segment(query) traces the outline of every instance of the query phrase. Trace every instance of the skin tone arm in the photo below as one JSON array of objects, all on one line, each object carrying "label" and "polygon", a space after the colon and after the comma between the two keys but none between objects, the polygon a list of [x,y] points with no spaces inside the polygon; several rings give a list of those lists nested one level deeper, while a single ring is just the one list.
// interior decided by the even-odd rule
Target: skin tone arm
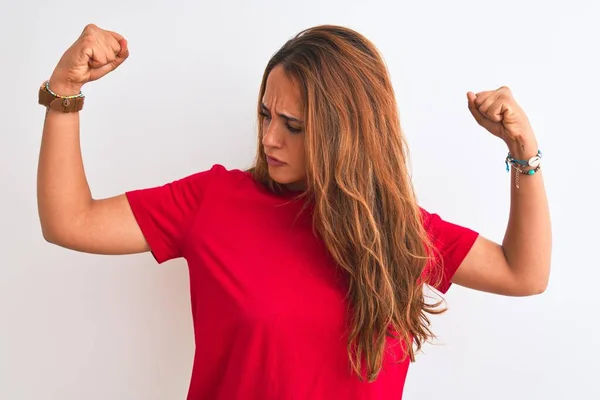
[{"label": "skin tone arm", "polygon": [[[49,242],[78,251],[101,254],[128,254],[148,251],[149,247],[135,219],[124,194],[111,198],[99,200],[93,200],[85,174],[80,147],[80,137],[79,114],[48,110],[45,119],[38,166],[37,183],[38,212],[44,238]],[[127,58],[128,52],[124,39],[118,34],[102,30],[94,26],[88,26],[77,41],[63,55],[50,79],[50,86],[53,92],[66,96],[77,94],[85,82],[98,79],[113,70]]]},{"label": "skin tone arm", "polygon": [[[128,254],[149,251],[148,245],[134,218],[125,195],[99,200],[93,200],[84,170],[79,141],[79,115],[49,111],[45,119],[38,169],[38,210],[42,229],[45,239],[58,245],[78,251],[101,254]],[[519,189],[512,185],[510,218],[502,246],[480,236],[452,280],[460,285],[483,291],[516,296],[541,293],[547,285],[550,267],[551,235],[549,212],[541,172],[531,176],[521,176]],[[50,85],[53,91],[62,95],[77,94],[85,83],[98,79],[117,68],[128,56],[127,43],[119,34],[88,25],[77,40],[63,55],[50,79]],[[468,94],[469,108],[480,125],[505,141],[516,159],[527,159],[537,153],[537,142],[525,114],[517,104],[508,88],[501,88],[495,91]]]},{"label": "skin tone arm", "polygon": [[[542,293],[547,287],[550,271],[552,242],[551,225],[548,203],[541,169],[533,175],[519,175],[519,189],[515,184],[515,170],[511,168],[511,199],[509,220],[502,245],[493,242],[481,236],[476,241],[473,247],[453,277],[453,282],[462,286],[491,293],[513,296],[524,296]],[[527,160],[537,154],[538,145],[526,115],[516,102],[509,88],[503,87],[495,91],[468,94],[469,109],[479,124],[506,142],[512,156],[516,159]]]}]

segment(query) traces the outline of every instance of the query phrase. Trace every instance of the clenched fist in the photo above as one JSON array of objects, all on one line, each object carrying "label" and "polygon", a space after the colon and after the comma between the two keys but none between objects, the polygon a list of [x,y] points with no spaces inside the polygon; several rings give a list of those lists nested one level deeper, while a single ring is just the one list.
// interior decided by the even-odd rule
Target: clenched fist
[{"label": "clenched fist", "polygon": [[55,93],[65,96],[77,94],[85,83],[99,79],[114,70],[126,60],[129,55],[129,51],[127,47],[127,42],[120,34],[103,29],[91,24],[85,27],[80,36],[63,55],[59,61],[50,79],[50,87]]},{"label": "clenched fist", "polygon": [[535,155],[538,151],[537,142],[528,118],[526,114],[516,101],[510,89],[504,86],[494,90],[481,92],[476,94],[472,92],[467,92],[468,107],[476,121],[489,132],[503,140],[507,144],[512,155],[516,157],[529,158]]}]

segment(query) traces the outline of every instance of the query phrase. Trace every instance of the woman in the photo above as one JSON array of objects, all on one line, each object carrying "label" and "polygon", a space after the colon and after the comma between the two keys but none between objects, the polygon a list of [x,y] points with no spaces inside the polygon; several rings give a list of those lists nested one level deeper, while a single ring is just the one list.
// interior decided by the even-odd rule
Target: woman
[{"label": "woman", "polygon": [[360,34],[342,27],[322,26],[306,30],[286,43],[266,66],[258,101],[259,132],[256,163],[249,171],[229,170],[220,165],[159,187],[131,191],[113,198],[92,199],[83,169],[79,144],[79,111],[83,105],[82,86],[111,72],[129,56],[126,40],[118,34],[90,25],[65,53],[48,81],[40,89],[40,103],[47,106],[38,174],[39,213],[45,239],[57,245],[84,252],[102,254],[127,254],[151,251],[159,263],[183,256],[189,264],[196,350],[188,399],[401,399],[408,365],[425,340],[433,338],[427,314],[443,312],[439,303],[427,304],[422,293],[426,283],[444,294],[452,283],[492,293],[516,296],[540,294],[547,285],[550,261],[551,231],[536,139],[525,115],[507,88],[467,95],[469,109],[479,124],[508,144],[507,166],[512,166],[511,211],[504,241],[501,246],[462,226],[448,222],[418,207],[406,166],[407,149],[401,130],[390,78],[376,48]]}]

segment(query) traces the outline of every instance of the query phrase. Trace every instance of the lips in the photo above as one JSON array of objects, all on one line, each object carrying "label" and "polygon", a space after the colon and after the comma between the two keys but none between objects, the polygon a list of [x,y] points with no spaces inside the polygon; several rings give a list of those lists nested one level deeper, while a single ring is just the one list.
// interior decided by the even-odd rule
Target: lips
[{"label": "lips", "polygon": [[274,166],[281,166],[286,164],[282,161],[272,156],[268,155],[266,155],[266,160],[269,165]]},{"label": "lips", "polygon": [[267,154],[266,156],[272,160],[279,163],[283,163],[284,162],[280,160],[275,157],[272,156]]}]

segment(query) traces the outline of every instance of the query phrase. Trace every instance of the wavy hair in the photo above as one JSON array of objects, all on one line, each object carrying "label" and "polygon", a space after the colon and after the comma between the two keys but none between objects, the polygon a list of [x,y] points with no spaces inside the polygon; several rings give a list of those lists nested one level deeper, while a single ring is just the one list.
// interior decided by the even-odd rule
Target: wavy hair
[{"label": "wavy hair", "polygon": [[[411,361],[415,361],[415,352],[420,350],[423,343],[434,337],[427,314],[438,314],[445,311],[437,307],[442,303],[427,304],[423,290],[424,273],[431,259],[433,247],[424,229],[421,211],[417,203],[408,169],[408,148],[401,129],[395,95],[385,63],[375,46],[361,34],[345,27],[324,25],[304,30],[288,41],[270,60],[264,72],[259,97],[258,149],[255,164],[250,170],[254,177],[276,193],[286,189],[270,179],[261,139],[263,134],[260,107],[268,76],[275,66],[282,65],[288,76],[300,85],[304,106],[307,195],[314,204],[313,227],[337,263],[348,275],[348,296],[351,321],[348,343],[349,360],[352,369],[362,380],[374,381],[381,371],[386,349],[386,338],[390,336],[403,342]],[[427,279],[426,283],[436,286],[442,274],[426,274],[439,277],[437,283]]]}]

